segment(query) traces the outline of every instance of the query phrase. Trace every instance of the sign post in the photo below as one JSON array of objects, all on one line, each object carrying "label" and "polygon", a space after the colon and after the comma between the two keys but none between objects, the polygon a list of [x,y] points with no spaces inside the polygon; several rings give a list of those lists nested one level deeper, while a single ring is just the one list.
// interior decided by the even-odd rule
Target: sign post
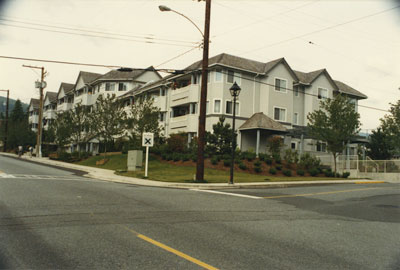
[{"label": "sign post", "polygon": [[148,163],[149,147],[152,147],[154,144],[154,134],[152,133],[143,133],[142,140],[142,146],[145,147],[146,147],[146,154],[145,171],[145,176],[147,179],[148,173]]}]

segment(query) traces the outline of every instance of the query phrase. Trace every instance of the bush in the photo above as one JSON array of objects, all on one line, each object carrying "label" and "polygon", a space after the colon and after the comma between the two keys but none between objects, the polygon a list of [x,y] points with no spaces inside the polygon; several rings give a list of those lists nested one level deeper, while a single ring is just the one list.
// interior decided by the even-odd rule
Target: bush
[{"label": "bush", "polygon": [[283,141],[282,137],[278,136],[272,136],[274,137],[270,137],[267,141],[267,148],[272,155],[280,155],[281,148],[283,147]]},{"label": "bush", "polygon": [[294,151],[291,149],[286,149],[284,155],[284,160],[289,164],[299,163],[298,162],[299,160],[298,153],[295,149]]},{"label": "bush", "polygon": [[218,162],[218,158],[214,156],[211,160],[211,162],[213,165],[217,165],[219,161]]},{"label": "bush", "polygon": [[312,169],[316,169],[320,167],[321,163],[320,159],[308,153],[306,153],[301,155],[299,164],[302,169],[308,170]]},{"label": "bush", "polygon": [[285,176],[290,176],[288,177],[292,176],[292,171],[290,170],[284,170],[283,173]]},{"label": "bush", "polygon": [[225,167],[229,167],[231,163],[231,160],[225,159],[224,158],[223,163]]},{"label": "bush", "polygon": [[183,134],[180,133],[176,134],[171,134],[169,138],[168,137],[166,141],[167,147],[169,152],[178,153],[182,153],[186,151],[187,141],[187,135],[182,133]]},{"label": "bush", "polygon": [[281,165],[277,165],[276,168],[277,170],[281,171],[282,170],[282,166]]},{"label": "bush", "polygon": [[278,171],[274,168],[270,168],[269,171],[270,174],[275,175],[277,172]]},{"label": "bush", "polygon": [[173,158],[172,154],[167,154],[166,159],[168,161],[174,160],[173,159]]},{"label": "bush", "polygon": [[246,160],[251,161],[255,159],[256,158],[256,154],[254,152],[248,151],[244,151],[246,152],[242,152],[242,154],[244,158],[241,159],[248,159]]},{"label": "bush", "polygon": [[317,176],[319,171],[315,168],[313,168],[309,170],[309,174],[312,176]]},{"label": "bush", "polygon": [[254,162],[254,166],[257,167],[261,167],[261,162],[258,160]]},{"label": "bush", "polygon": [[187,154],[183,154],[182,157],[182,161],[188,161],[189,159],[189,155]]},{"label": "bush", "polygon": [[271,157],[266,157],[265,159],[265,163],[269,165],[271,165],[273,160],[272,159]]},{"label": "bush", "polygon": [[350,176],[350,172],[343,172],[342,177],[344,178],[348,178]]},{"label": "bush", "polygon": [[181,154],[177,153],[173,153],[172,156],[173,161],[176,162],[182,160],[182,158]]},{"label": "bush", "polygon": [[267,154],[263,153],[259,153],[259,160],[261,161],[265,161],[265,159],[267,156]]},{"label": "bush", "polygon": [[239,168],[242,170],[247,170],[247,166],[243,163],[241,163],[243,162],[239,163]]},{"label": "bush", "polygon": [[273,158],[276,164],[281,164],[282,160],[281,162],[281,158],[280,155],[274,155]]},{"label": "bush", "polygon": [[335,177],[337,178],[341,178],[341,174],[340,173],[336,173]]},{"label": "bush", "polygon": [[304,176],[305,173],[304,170],[298,169],[296,172],[296,174],[300,176]]},{"label": "bush", "polygon": [[262,168],[260,167],[254,167],[254,171],[257,173],[258,173],[262,172]]},{"label": "bush", "polygon": [[334,177],[334,172],[333,172],[329,170],[328,170],[324,172],[325,176],[328,177]]},{"label": "bush", "polygon": [[192,154],[191,156],[191,160],[194,162],[197,162],[197,154]]},{"label": "bush", "polygon": [[58,155],[58,159],[61,161],[65,162],[69,162],[71,159],[71,154],[66,152],[62,152]]}]

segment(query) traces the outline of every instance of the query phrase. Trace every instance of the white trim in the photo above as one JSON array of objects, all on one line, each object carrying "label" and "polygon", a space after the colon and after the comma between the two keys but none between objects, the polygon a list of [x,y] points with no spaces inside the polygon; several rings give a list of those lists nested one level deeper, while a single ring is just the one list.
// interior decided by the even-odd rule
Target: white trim
[{"label": "white trim", "polygon": [[326,98],[329,98],[329,90],[327,88],[321,87],[317,87],[317,98],[318,100],[322,100],[326,99],[322,97],[322,94],[320,99],[319,90],[322,89],[320,90],[325,90],[326,92]]},{"label": "white trim", "polygon": [[264,199],[261,197],[253,196],[249,195],[233,193],[223,192],[211,190],[193,189],[189,189],[192,191],[203,192],[219,194],[224,195],[234,196],[247,198],[256,199]]},{"label": "white trim", "polygon": [[[286,122],[287,122],[287,108],[283,107],[273,106],[273,120],[277,121]],[[275,110],[276,108],[280,109],[284,109],[285,111],[285,119],[283,120],[275,119]]]},{"label": "white trim", "polygon": [[[229,84],[233,84],[235,81],[239,86],[241,85],[242,73],[238,72],[234,71],[236,70],[231,69],[227,69],[226,76],[226,83]],[[232,71],[233,73],[233,82],[228,82],[229,75],[229,71]]]},{"label": "white trim", "polygon": [[[274,77],[274,91],[277,92],[282,93],[286,93],[288,92],[286,88],[288,88],[288,80],[283,78],[278,77]],[[281,80],[286,82],[286,84],[285,89],[280,90],[276,90],[276,79]]]},{"label": "white trim", "polygon": [[[228,113],[226,112],[227,104],[228,101],[232,102],[233,105],[233,100],[231,99],[226,99],[225,102],[225,107],[224,114],[229,115],[233,115],[233,106],[232,109],[232,113]],[[236,102],[238,105],[238,109],[235,113],[236,116],[240,116],[240,101],[237,100]]]},{"label": "white trim", "polygon": [[[221,99],[217,98],[216,98],[214,99],[213,100],[212,108],[212,113],[221,114],[223,111],[223,103]],[[215,112],[215,101],[218,100],[220,101],[220,110],[219,112]]]}]

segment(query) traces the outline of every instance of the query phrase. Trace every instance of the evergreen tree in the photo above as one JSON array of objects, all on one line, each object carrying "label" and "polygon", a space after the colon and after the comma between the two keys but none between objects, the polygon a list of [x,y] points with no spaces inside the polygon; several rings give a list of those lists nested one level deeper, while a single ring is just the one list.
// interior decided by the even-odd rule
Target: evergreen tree
[{"label": "evergreen tree", "polygon": [[20,145],[24,147],[25,150],[27,146],[33,146],[35,143],[35,133],[30,129],[28,121],[28,114],[24,112],[20,100],[17,100],[13,109],[10,115],[8,127],[8,136],[7,149],[15,149]]},{"label": "evergreen tree", "polygon": [[232,129],[229,123],[225,123],[225,117],[221,116],[218,123],[213,125],[213,132],[207,132],[205,137],[207,145],[206,146],[206,151],[211,155],[226,155],[231,153],[232,149]]}]

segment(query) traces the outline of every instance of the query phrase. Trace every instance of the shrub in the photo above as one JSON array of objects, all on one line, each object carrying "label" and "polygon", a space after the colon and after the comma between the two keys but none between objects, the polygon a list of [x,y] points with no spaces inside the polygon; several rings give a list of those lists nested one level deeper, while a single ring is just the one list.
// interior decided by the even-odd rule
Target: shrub
[{"label": "shrub", "polygon": [[340,173],[336,173],[335,177],[337,178],[341,178],[341,174]]},{"label": "shrub", "polygon": [[261,161],[265,161],[265,159],[267,156],[267,154],[263,153],[259,153],[259,160]]},{"label": "shrub", "polygon": [[162,153],[161,156],[162,159],[165,160],[167,159],[167,154],[166,153]]},{"label": "shrub", "polygon": [[285,176],[292,176],[292,171],[290,170],[284,170],[283,173]]},{"label": "shrub", "polygon": [[262,168],[260,167],[254,167],[254,171],[257,173],[258,173],[262,172]]},{"label": "shrub", "polygon": [[299,164],[302,169],[310,170],[311,169],[316,169],[320,167],[321,163],[320,159],[308,153],[306,153],[301,155]]},{"label": "shrub", "polygon": [[266,159],[265,157],[265,162],[266,164],[271,165],[273,160],[272,159],[271,157],[267,157]]},{"label": "shrub", "polygon": [[315,168],[313,168],[309,170],[309,174],[312,176],[317,176],[318,174],[318,170]]},{"label": "shrub", "polygon": [[172,154],[167,154],[166,159],[168,161],[173,160],[173,158]]},{"label": "shrub", "polygon": [[296,171],[297,175],[302,176],[304,176],[305,173],[304,170],[299,169]]},{"label": "shrub", "polygon": [[71,154],[66,152],[61,152],[58,157],[59,160],[65,162],[69,162],[71,159]]},{"label": "shrub", "polygon": [[241,163],[243,162],[239,163],[239,168],[242,170],[247,170],[247,166],[243,163]]},{"label": "shrub", "polygon": [[178,161],[182,160],[182,158],[181,154],[177,153],[173,153],[172,156],[173,161],[177,162]]},{"label": "shrub", "polygon": [[211,162],[213,165],[217,165],[218,164],[218,160],[217,157],[214,156],[211,160]]},{"label": "shrub", "polygon": [[187,136],[188,135],[179,133],[177,134],[171,134],[169,138],[167,138],[166,142],[168,149],[168,151],[177,153],[181,153],[185,152],[187,143]]},{"label": "shrub", "polygon": [[283,147],[283,141],[282,137],[278,136],[272,136],[274,137],[270,137],[267,141],[267,148],[272,155],[280,155],[281,148]]},{"label": "shrub", "polygon": [[225,159],[224,158],[223,163],[225,167],[229,167],[231,163],[231,160]]},{"label": "shrub", "polygon": [[189,159],[189,155],[187,154],[183,154],[182,157],[182,161],[188,161]]},{"label": "shrub", "polygon": [[344,178],[348,178],[350,176],[350,172],[343,172],[342,177]]},{"label": "shrub", "polygon": [[243,157],[249,161],[251,161],[255,159],[256,158],[256,154],[254,152],[246,151],[245,152],[241,153],[245,156]]},{"label": "shrub", "polygon": [[281,171],[282,170],[282,166],[281,165],[277,165],[276,168],[277,170]]},{"label": "shrub", "polygon": [[334,177],[334,173],[332,171],[328,170],[324,172],[325,176],[328,177]]},{"label": "shrub", "polygon": [[257,167],[261,167],[261,162],[258,160],[254,162],[254,166]]},{"label": "shrub", "polygon": [[275,162],[275,163],[280,164],[281,164],[282,160],[281,162],[281,158],[280,155],[274,155],[273,158]]},{"label": "shrub", "polygon": [[194,162],[197,162],[197,154],[192,154],[191,156],[191,160]]},{"label": "shrub", "polygon": [[275,175],[277,172],[278,171],[274,168],[270,168],[269,171],[270,174]]}]

